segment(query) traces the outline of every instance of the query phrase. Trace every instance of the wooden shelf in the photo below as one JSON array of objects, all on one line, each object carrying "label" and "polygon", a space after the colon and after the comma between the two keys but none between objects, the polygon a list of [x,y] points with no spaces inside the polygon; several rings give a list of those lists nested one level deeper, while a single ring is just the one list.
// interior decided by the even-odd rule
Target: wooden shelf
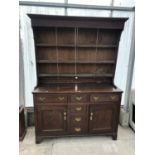
[{"label": "wooden shelf", "polygon": [[75,61],[77,62],[73,61],[60,61],[56,62],[58,61],[44,60],[38,60],[37,63],[44,63],[42,64],[46,63],[50,63],[53,64],[57,63],[62,64],[71,64],[75,63],[80,64],[115,64],[115,61],[114,60],[110,60],[98,61]]},{"label": "wooden shelf", "polygon": [[89,47],[88,48],[90,47],[93,48],[116,48],[118,46],[116,45],[76,45],[78,47],[85,48]]},{"label": "wooden shelf", "polygon": [[116,45],[81,45],[67,44],[61,44],[57,45],[47,44],[36,44],[36,47],[71,47],[76,48],[74,47],[85,48],[115,48],[119,46]]},{"label": "wooden shelf", "polygon": [[42,77],[113,77],[113,74],[40,74],[37,76]]},{"label": "wooden shelf", "polygon": [[46,44],[36,44],[37,47],[75,47],[75,45],[71,44],[58,45]]}]

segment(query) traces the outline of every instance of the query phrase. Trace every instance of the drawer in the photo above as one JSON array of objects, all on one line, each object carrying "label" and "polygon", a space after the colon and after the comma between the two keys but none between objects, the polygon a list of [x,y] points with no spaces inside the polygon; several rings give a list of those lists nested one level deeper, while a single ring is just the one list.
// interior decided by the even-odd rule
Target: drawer
[{"label": "drawer", "polygon": [[73,102],[79,103],[82,102],[87,102],[88,100],[88,96],[85,94],[73,94],[75,95],[71,95],[70,99],[72,103]]},{"label": "drawer", "polygon": [[70,112],[71,113],[86,113],[87,111],[87,107],[83,105],[71,105],[69,106]]},{"label": "drawer", "polygon": [[118,94],[94,94],[90,95],[90,102],[97,102],[110,101],[119,101],[120,97]]},{"label": "drawer", "polygon": [[63,94],[38,94],[36,95],[35,96],[35,101],[41,103],[47,103],[51,102],[56,103],[62,103],[67,102],[67,96]]},{"label": "drawer", "polygon": [[70,133],[75,134],[80,134],[88,132],[87,131],[87,130],[86,126],[80,125],[72,125],[70,128]]},{"label": "drawer", "polygon": [[87,117],[84,115],[70,115],[70,121],[71,125],[85,125],[87,122]]},{"label": "drawer", "polygon": [[79,134],[83,133],[87,131],[88,122],[87,118],[87,114],[73,114],[75,115],[71,114],[70,117],[70,132],[74,134]]}]

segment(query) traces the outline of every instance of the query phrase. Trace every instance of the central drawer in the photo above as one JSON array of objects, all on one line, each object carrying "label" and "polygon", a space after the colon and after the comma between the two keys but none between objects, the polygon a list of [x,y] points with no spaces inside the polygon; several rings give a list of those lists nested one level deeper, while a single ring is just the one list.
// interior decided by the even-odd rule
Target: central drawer
[{"label": "central drawer", "polygon": [[83,124],[84,125],[86,123],[87,119],[88,118],[84,115],[80,115],[76,114],[74,115],[70,115],[70,121],[71,125],[82,125]]},{"label": "central drawer", "polygon": [[87,111],[87,106],[85,105],[70,105],[69,107],[70,113],[75,114],[75,113],[77,114],[81,113],[79,114],[84,113],[84,115]]},{"label": "central drawer", "polygon": [[70,131],[71,134],[83,134],[87,132],[87,130],[86,126],[73,125],[75,126],[71,126]]},{"label": "central drawer", "polygon": [[35,95],[35,98],[36,102],[42,103],[46,102],[44,103],[51,103],[49,102],[53,103],[51,102],[56,103],[66,103],[67,101],[67,95],[63,94],[39,94]]},{"label": "central drawer", "polygon": [[74,94],[70,96],[70,101],[73,103],[77,103],[88,102],[88,95],[84,94]]}]

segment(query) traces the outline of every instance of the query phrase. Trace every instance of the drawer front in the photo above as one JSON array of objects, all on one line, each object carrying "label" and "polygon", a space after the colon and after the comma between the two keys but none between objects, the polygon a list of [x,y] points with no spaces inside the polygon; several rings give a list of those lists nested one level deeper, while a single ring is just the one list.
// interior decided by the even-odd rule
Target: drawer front
[{"label": "drawer front", "polygon": [[74,134],[79,134],[86,133],[87,129],[86,131],[86,127],[78,126],[72,126],[70,130],[71,133]]},{"label": "drawer front", "polygon": [[109,101],[113,101],[111,102],[115,101],[119,101],[120,97],[118,94],[93,94],[91,95],[90,96],[90,102],[98,102]]},{"label": "drawer front", "polygon": [[86,113],[87,111],[87,107],[83,105],[71,105],[69,106],[70,108],[70,113]]},{"label": "drawer front", "polygon": [[81,134],[86,132],[87,130],[88,124],[87,115],[85,114],[86,115],[82,114],[77,114],[73,115],[70,115],[70,132],[73,134]]},{"label": "drawer front", "polygon": [[63,103],[67,102],[67,96],[63,94],[38,94],[36,95],[35,96],[35,101],[39,103],[48,103],[52,102],[57,103]]},{"label": "drawer front", "polygon": [[75,114],[77,115],[70,115],[70,121],[71,125],[85,125],[87,121],[87,117],[85,115],[81,115]]},{"label": "drawer front", "polygon": [[73,96],[72,94],[70,98],[71,102],[79,103],[86,102],[88,101],[88,96],[85,94],[74,94]]}]

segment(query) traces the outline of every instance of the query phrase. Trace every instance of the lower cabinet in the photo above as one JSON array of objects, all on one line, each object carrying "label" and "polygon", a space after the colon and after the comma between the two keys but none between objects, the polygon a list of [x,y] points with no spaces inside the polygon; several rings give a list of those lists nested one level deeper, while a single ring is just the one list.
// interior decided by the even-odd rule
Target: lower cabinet
[{"label": "lower cabinet", "polygon": [[117,116],[116,113],[117,115],[117,107],[115,105],[111,105],[107,104],[103,105],[97,104],[99,105],[90,105],[89,113],[90,113],[89,130],[90,133],[99,133],[110,132],[114,131],[115,127],[115,124]]},{"label": "lower cabinet", "polygon": [[[80,100],[86,101],[88,97],[87,95],[80,96],[79,94],[75,96],[75,94],[71,99],[73,100],[66,100],[68,101],[63,103],[63,100],[57,100],[60,101],[56,103],[49,100],[48,99],[49,93],[44,100],[39,102],[36,101],[40,101],[39,100],[35,98],[35,125],[36,139],[36,143],[38,143],[44,138],[58,137],[62,136],[85,135],[107,135],[112,136],[113,139],[117,139],[118,117],[119,116],[120,102],[113,101],[102,101],[99,97],[98,103],[95,99],[95,103],[94,101],[89,102],[89,98],[87,102],[83,102]],[[44,97],[36,96],[42,99]],[[55,100],[52,97],[51,100]],[[56,96],[51,96],[54,97]]]},{"label": "lower cabinet", "polygon": [[37,113],[37,130],[40,135],[56,135],[63,134],[67,133],[67,106],[57,106],[45,105],[41,105],[43,106],[38,106]]}]

